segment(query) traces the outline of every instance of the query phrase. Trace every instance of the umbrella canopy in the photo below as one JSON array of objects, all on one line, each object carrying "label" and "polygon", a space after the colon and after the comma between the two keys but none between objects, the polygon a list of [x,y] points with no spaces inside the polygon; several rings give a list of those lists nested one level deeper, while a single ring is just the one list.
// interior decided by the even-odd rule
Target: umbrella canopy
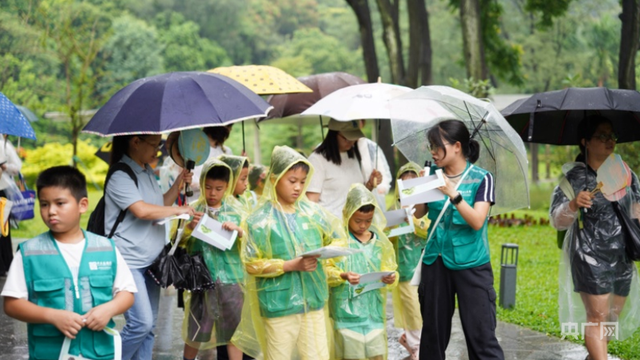
[{"label": "umbrella canopy", "polygon": [[419,164],[432,160],[426,136],[428,130],[443,120],[456,119],[463,121],[467,126],[473,138],[480,143],[480,156],[476,164],[492,173],[495,179],[496,203],[490,212],[494,215],[529,206],[529,194],[526,151],[523,142],[515,131],[493,105],[452,88],[444,86],[425,86],[395,98],[389,101],[394,144],[408,159]]},{"label": "umbrella canopy", "polygon": [[292,76],[280,69],[272,66],[262,65],[245,65],[243,66],[219,67],[208,71],[214,73],[223,75],[233,79],[244,85],[257,94],[262,95],[287,94],[292,93],[310,93],[314,91]]},{"label": "umbrella canopy", "polygon": [[266,100],[274,107],[266,119],[283,118],[302,113],[304,111],[324,97],[337,90],[351,85],[362,84],[367,82],[356,76],[342,72],[332,72],[319,74],[298,78],[298,80],[314,91],[311,93],[305,93],[282,95],[275,95],[271,96]]},{"label": "umbrella canopy", "polygon": [[35,133],[29,122],[22,113],[5,95],[0,92],[0,134],[5,134],[32,139],[36,139]]},{"label": "umbrella canopy", "polygon": [[502,114],[525,142],[561,145],[578,145],[577,132],[578,125],[582,120],[591,115],[601,115],[611,120],[615,131],[618,137],[618,143],[635,141],[640,140],[640,92],[633,90],[611,89],[601,87],[599,88],[571,88],[534,94],[530,97],[516,101],[503,109]]},{"label": "umbrella canopy", "polygon": [[367,83],[348,86],[337,90],[324,97],[300,114],[303,115],[321,115],[342,121],[346,121],[362,119],[390,119],[388,101],[393,98],[413,90],[408,87],[383,83]]},{"label": "umbrella canopy", "polygon": [[17,105],[16,106],[29,122],[33,122],[38,121],[38,117],[29,109],[23,106]]},{"label": "umbrella canopy", "polygon": [[174,72],[136,80],[117,92],[93,117],[82,131],[103,136],[145,134],[159,134],[173,131],[210,126],[219,126],[229,124],[247,119],[266,116],[271,106],[259,96],[237,81],[221,75],[203,72]]}]

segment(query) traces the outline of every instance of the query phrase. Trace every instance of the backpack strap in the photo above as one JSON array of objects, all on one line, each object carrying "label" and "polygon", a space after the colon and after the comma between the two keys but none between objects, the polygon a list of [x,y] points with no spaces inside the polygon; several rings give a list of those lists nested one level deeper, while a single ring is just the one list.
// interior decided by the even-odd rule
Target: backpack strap
[{"label": "backpack strap", "polygon": [[[119,162],[110,166],[110,167],[105,180],[104,191],[106,195],[106,191],[108,182],[113,174],[117,171],[122,171],[128,174],[130,178],[134,181],[137,188],[138,185],[137,177],[132,168],[123,162]],[[107,238],[112,238],[119,224],[123,221],[127,211],[127,209],[120,210],[120,212]]]}]

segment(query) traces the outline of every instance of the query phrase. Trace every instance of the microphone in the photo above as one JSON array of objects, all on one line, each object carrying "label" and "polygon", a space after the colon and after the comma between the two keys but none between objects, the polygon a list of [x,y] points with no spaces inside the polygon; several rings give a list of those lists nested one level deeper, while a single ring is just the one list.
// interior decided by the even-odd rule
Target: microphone
[{"label": "microphone", "polygon": [[[195,161],[188,159],[186,162],[186,168],[188,171],[192,171],[194,169],[195,165]],[[191,190],[190,185],[189,183],[185,183],[185,194],[188,198],[189,197],[193,196],[193,191]]]}]

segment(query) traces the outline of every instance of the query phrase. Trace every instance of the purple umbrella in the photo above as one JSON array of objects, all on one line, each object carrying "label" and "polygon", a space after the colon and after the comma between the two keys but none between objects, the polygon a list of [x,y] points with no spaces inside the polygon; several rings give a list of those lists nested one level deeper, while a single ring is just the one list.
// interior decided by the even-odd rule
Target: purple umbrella
[{"label": "purple umbrella", "polygon": [[159,134],[174,131],[211,126],[221,126],[248,119],[266,116],[272,107],[259,96],[237,81],[221,75],[204,72],[174,72],[136,80],[119,91],[98,111],[82,131],[103,136],[145,134]]}]

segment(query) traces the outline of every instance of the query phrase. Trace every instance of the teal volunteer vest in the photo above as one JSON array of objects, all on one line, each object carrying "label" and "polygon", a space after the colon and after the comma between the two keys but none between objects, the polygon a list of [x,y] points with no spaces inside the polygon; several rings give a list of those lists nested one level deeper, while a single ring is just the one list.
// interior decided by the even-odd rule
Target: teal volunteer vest
[{"label": "teal volunteer vest", "polygon": [[[461,270],[476,267],[488,263],[490,258],[487,234],[488,217],[485,221],[481,229],[476,231],[468,225],[458,211],[456,207],[451,204],[447,207],[443,216],[434,230],[435,222],[444,206],[445,200],[428,203],[429,210],[428,217],[431,221],[428,233],[435,231],[431,239],[427,244],[423,261],[425,265],[430,265],[441,255],[445,266],[452,270]],[[477,191],[488,171],[475,166],[472,167],[458,188],[465,201],[473,208]],[[436,168],[432,167],[432,174]],[[468,168],[471,163],[466,163]]]},{"label": "teal volunteer vest", "polygon": [[[23,259],[25,276],[28,292],[28,300],[37,305],[50,308],[73,311],[82,315],[96,306],[112,300],[112,288],[116,274],[117,264],[114,244],[112,240],[84,231],[86,242],[81,261],[78,276],[78,287],[74,285],[72,274],[50,232],[46,232],[19,245]],[[52,324],[28,324],[28,342],[30,359],[58,359],[64,338],[63,334]],[[69,353],[97,360],[112,359],[114,355],[113,337],[102,331],[98,332],[83,328],[71,343]],[[107,326],[112,327],[116,324],[111,319]]]}]

